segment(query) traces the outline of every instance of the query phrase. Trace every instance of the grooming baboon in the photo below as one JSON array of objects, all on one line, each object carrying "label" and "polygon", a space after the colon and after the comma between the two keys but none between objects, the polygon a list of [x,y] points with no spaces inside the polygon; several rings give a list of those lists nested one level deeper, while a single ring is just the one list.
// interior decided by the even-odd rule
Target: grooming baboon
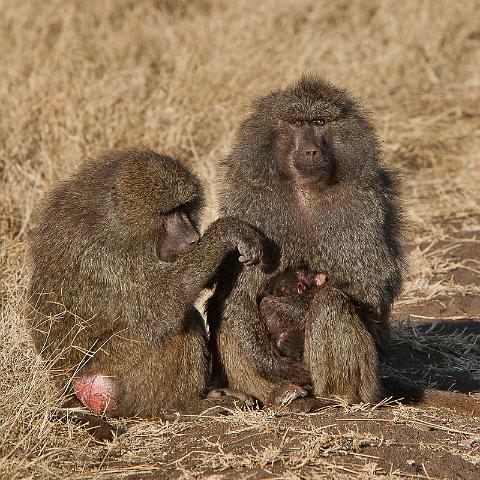
[{"label": "grooming baboon", "polygon": [[400,243],[401,228],[397,176],[382,166],[377,138],[373,127],[357,102],[345,92],[314,76],[305,76],[292,85],[257,100],[250,115],[241,124],[231,152],[223,161],[224,183],[220,201],[222,214],[236,216],[250,223],[266,234],[279,253],[277,270],[269,275],[257,270],[239,270],[228,256],[224,262],[216,293],[209,306],[209,319],[216,347],[217,367],[232,388],[240,388],[266,403],[284,380],[301,386],[308,383],[308,378],[293,359],[288,365],[269,337],[267,329],[260,316],[258,301],[263,296],[272,275],[302,266],[310,271],[325,272],[329,282],[314,292],[305,320],[306,327],[304,361],[305,371],[310,372],[314,393],[321,397],[339,395],[350,401],[378,401],[383,395],[378,369],[379,352],[388,339],[390,308],[402,285],[403,255]]},{"label": "grooming baboon", "polygon": [[50,364],[60,389],[71,386],[78,398],[95,412],[115,416],[135,416],[152,417],[175,411],[192,412],[208,407],[212,402],[204,399],[209,373],[209,362],[204,323],[193,305],[201,290],[214,277],[223,258],[231,252],[245,265],[257,264],[263,256],[262,237],[242,221],[228,218],[217,219],[200,240],[197,229],[204,194],[196,177],[176,160],[145,148],[109,152],[96,161],[88,162],[70,179],[59,184],[45,199],[38,213],[30,238],[33,267],[30,289],[32,335],[37,349]]},{"label": "grooming baboon", "polygon": [[304,269],[285,271],[277,275],[269,282],[265,296],[259,302],[260,317],[265,323],[270,335],[281,354],[298,360],[303,360],[305,319],[313,292],[311,288],[323,285],[327,280],[326,275],[310,272]]}]

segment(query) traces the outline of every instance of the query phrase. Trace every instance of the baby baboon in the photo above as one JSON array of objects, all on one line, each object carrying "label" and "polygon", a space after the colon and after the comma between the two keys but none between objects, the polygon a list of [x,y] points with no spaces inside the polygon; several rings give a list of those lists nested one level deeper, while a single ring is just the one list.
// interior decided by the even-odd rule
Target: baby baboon
[{"label": "baby baboon", "polygon": [[260,315],[267,327],[270,335],[282,355],[302,361],[304,347],[305,315],[308,309],[312,295],[312,288],[323,285],[327,279],[326,274],[319,274],[302,269],[286,271],[275,276],[269,283],[266,294],[259,302]]},{"label": "baby baboon", "polygon": [[299,269],[297,270],[289,270],[275,276],[269,283],[267,289],[267,295],[282,297],[294,295],[301,295],[313,287],[323,285],[327,279],[326,275],[308,271],[305,269]]},{"label": "baby baboon", "polygon": [[248,225],[236,219],[222,218],[210,226],[201,239],[197,229],[203,201],[202,189],[196,177],[175,159],[145,148],[109,152],[96,161],[88,162],[70,179],[61,183],[46,196],[30,236],[33,267],[30,289],[32,335],[37,349],[50,364],[59,388],[68,388],[70,384],[78,398],[95,412],[115,416],[159,416],[166,412],[186,411],[191,412],[209,406],[204,397],[209,373],[209,360],[204,323],[193,305],[201,290],[214,277],[223,258],[232,251],[244,265],[253,265],[263,259],[262,237]]},{"label": "baby baboon", "polygon": [[[231,388],[240,388],[264,402],[269,400],[283,380],[301,386],[309,382],[306,372],[310,373],[314,393],[321,397],[339,395],[350,401],[376,402],[383,394],[378,370],[379,352],[387,343],[391,305],[401,289],[404,259],[400,242],[401,226],[397,176],[382,166],[377,138],[373,126],[356,101],[345,92],[314,76],[304,75],[298,82],[255,101],[252,112],[241,124],[231,152],[223,161],[224,186],[220,201],[222,214],[236,216],[250,223],[266,234],[280,255],[277,270],[269,275],[259,270],[240,270],[227,258],[224,262],[218,288],[209,306],[209,318],[217,351],[216,365]],[[325,272],[329,280],[326,285],[314,291],[306,316],[304,365],[282,356],[273,343],[261,318],[257,300],[263,296],[271,276],[300,265],[310,271]]]}]

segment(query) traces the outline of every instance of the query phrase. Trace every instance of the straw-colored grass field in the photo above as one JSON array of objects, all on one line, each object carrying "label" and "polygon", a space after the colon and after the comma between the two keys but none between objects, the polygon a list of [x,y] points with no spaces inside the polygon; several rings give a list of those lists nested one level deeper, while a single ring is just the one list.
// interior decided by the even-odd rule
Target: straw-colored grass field
[{"label": "straw-colored grass field", "polygon": [[444,410],[340,405],[312,415],[286,415],[266,411],[238,412],[222,418],[198,417],[187,423],[168,424],[130,420],[119,422],[129,430],[112,444],[97,444],[80,427],[54,419],[59,404],[42,364],[34,352],[24,322],[28,268],[25,247],[32,209],[45,189],[71,172],[80,161],[111,147],[143,143],[186,158],[205,181],[210,199],[206,222],[214,219],[216,162],[228,151],[234,132],[253,95],[265,93],[290,81],[306,70],[316,71],[361,97],[374,114],[387,163],[401,169],[409,224],[410,271],[403,295],[396,306],[394,347],[408,346],[408,361],[397,365],[426,384],[470,390],[480,389],[480,2],[476,0],[334,0],[229,1],[225,0],[91,0],[0,0],[0,479],[220,478],[478,478],[480,459],[480,421]]}]

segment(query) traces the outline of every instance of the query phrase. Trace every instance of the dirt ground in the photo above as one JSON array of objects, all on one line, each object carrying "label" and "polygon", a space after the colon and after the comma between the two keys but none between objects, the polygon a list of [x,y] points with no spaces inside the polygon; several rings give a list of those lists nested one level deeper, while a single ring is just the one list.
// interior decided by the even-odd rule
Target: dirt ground
[{"label": "dirt ground", "polygon": [[217,162],[228,151],[236,128],[253,95],[266,93],[313,69],[361,97],[371,110],[381,139],[386,163],[399,169],[404,181],[404,198],[407,226],[406,242],[410,264],[405,288],[394,309],[392,350],[383,371],[387,377],[392,372],[423,387],[462,392],[480,400],[480,347],[480,51],[479,0],[380,1],[279,0],[230,2],[223,0],[104,0],[49,0],[41,2],[0,0],[0,319],[0,479],[136,479],[185,478],[372,479],[383,478],[480,479],[480,422],[477,416],[439,408],[401,405],[388,399],[380,405],[345,405],[340,402],[310,415],[284,412],[233,410],[230,415],[212,417],[207,412],[186,422],[123,420],[116,422],[127,431],[109,444],[98,443],[76,424],[58,419],[60,401],[54,393],[46,369],[32,348],[23,314],[29,270],[25,249],[32,210],[44,190],[71,171],[83,159],[113,147],[143,143],[187,159],[206,183],[209,200],[205,224],[216,217],[215,179]]}]

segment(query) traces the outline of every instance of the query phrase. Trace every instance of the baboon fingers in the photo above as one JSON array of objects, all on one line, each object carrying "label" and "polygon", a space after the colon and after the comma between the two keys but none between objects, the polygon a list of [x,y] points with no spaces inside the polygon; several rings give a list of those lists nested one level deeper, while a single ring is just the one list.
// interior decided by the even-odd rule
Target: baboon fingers
[{"label": "baboon fingers", "polygon": [[269,397],[267,405],[271,408],[275,410],[280,408],[285,407],[290,404],[294,401],[298,399],[306,397],[308,395],[308,391],[301,387],[297,385],[289,383],[282,383],[273,389]]}]

